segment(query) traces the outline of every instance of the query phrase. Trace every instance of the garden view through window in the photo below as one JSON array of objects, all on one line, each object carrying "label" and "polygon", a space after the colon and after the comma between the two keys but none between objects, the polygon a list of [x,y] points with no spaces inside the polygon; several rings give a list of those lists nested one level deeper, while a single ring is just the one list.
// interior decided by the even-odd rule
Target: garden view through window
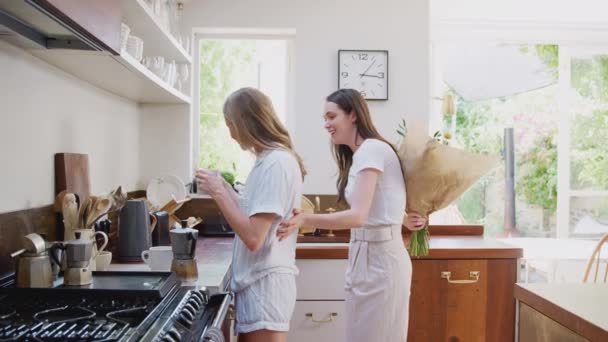
[{"label": "garden view through window", "polygon": [[[511,126],[514,130],[515,150],[515,177],[517,232],[520,236],[543,237],[597,237],[608,231],[608,170],[608,87],[608,53],[602,50],[556,45],[489,44],[466,49],[461,46],[443,46],[438,49],[440,56],[437,68],[441,73],[444,94],[453,93],[457,109],[455,115],[445,115],[439,122],[441,133],[448,133],[450,145],[481,153],[502,154],[504,129]],[[457,212],[449,216],[460,218],[461,223],[484,224],[486,236],[503,237],[505,187],[504,164],[480,180],[450,210]],[[463,57],[463,50],[475,52]],[[557,167],[559,159],[566,167]]]},{"label": "garden view through window", "polygon": [[200,88],[199,155],[197,163],[199,167],[213,169],[233,173],[238,182],[244,183],[255,159],[251,153],[243,151],[235,141],[231,139],[222,111],[224,101],[231,92],[243,87],[254,87],[260,89],[271,98],[274,107],[280,119],[285,125],[288,81],[288,40],[234,39],[201,39],[199,44],[200,68]]}]

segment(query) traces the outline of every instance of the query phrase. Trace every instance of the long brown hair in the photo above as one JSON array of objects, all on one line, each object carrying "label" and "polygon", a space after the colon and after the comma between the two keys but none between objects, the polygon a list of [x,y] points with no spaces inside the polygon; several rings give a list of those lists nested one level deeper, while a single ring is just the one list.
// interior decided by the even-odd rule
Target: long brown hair
[{"label": "long brown hair", "polygon": [[292,154],[296,159],[299,165],[303,180],[306,173],[302,159],[295,151],[288,132],[279,120],[272,105],[270,98],[255,88],[246,87],[233,92],[226,100],[223,107],[224,118],[236,133],[235,139],[245,148],[257,153],[267,149],[278,148],[283,148]]},{"label": "long brown hair", "polygon": [[[334,103],[348,115],[355,115],[356,118],[355,123],[358,135],[365,139],[371,138],[380,140],[386,143],[397,153],[395,147],[382,137],[373,124],[366,101],[357,90],[351,89],[340,89],[327,96],[326,101]],[[338,205],[346,207],[345,190],[348,180],[349,171],[352,165],[354,153],[348,145],[340,144],[334,144],[333,149],[334,157],[338,165],[339,172],[336,184],[338,192]],[[355,134],[355,142],[357,136]]]}]

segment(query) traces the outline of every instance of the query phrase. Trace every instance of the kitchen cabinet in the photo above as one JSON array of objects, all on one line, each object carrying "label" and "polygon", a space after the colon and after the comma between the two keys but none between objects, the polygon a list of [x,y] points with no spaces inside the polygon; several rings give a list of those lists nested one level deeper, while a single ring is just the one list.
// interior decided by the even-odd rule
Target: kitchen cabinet
[{"label": "kitchen cabinet", "polygon": [[479,259],[451,259],[436,260],[420,259],[413,260],[413,273],[410,303],[409,342],[419,341],[513,341],[514,334],[515,304],[513,292],[513,286],[516,281],[517,264],[515,259]]},{"label": "kitchen cabinet", "polygon": [[528,306],[522,303],[519,307],[519,319],[520,323],[519,328],[519,336],[518,341],[523,342],[539,342],[543,341],[547,342],[556,341],[582,342],[589,341],[577,334]]},{"label": "kitchen cabinet", "polygon": [[[31,0],[41,11],[33,10],[31,6],[20,1],[10,2],[1,2],[0,9],[18,17],[19,13],[28,24],[38,29],[46,39],[42,39],[34,46],[18,44],[22,41],[13,39],[15,35],[0,37],[20,47],[25,48],[33,55],[82,80],[116,95],[139,103],[154,104],[183,104],[188,113],[191,102],[190,90],[180,91],[153,72],[125,51],[121,51],[120,42],[121,22],[125,22],[131,29],[130,34],[143,39],[143,56],[162,56],[168,61],[172,60],[189,66],[189,73],[192,74],[192,58],[166,28],[161,25],[160,21],[145,0]],[[75,39],[55,39],[55,37],[74,36],[73,32],[77,32]],[[41,12],[45,12],[58,20],[51,20]],[[78,43],[79,39],[90,44]],[[65,26],[71,27],[69,32]]]},{"label": "kitchen cabinet", "polygon": [[296,264],[300,271],[300,275],[296,278],[297,294],[295,308],[290,325],[290,331],[288,337],[288,342],[333,341],[345,341],[345,300],[344,285],[347,260],[337,260],[317,259],[319,260],[297,260]]},{"label": "kitchen cabinet", "polygon": [[[517,279],[518,260],[522,255],[522,249],[494,240],[482,238],[483,230],[471,229],[473,236],[454,236],[454,229],[450,229],[450,236],[431,233],[429,256],[411,259],[413,267],[408,334],[408,342],[449,341],[490,341],[497,342],[514,340],[515,332],[515,309],[514,286]],[[296,255],[298,264],[317,262],[319,266],[324,262],[348,259],[348,243],[302,243],[297,246]],[[330,275],[324,270],[312,284],[317,284]],[[314,300],[308,289],[298,289],[298,293],[305,294],[307,299]],[[345,263],[343,269],[333,271],[343,278],[339,284],[343,287]],[[301,286],[311,285],[309,281],[297,282]],[[306,274],[314,271],[301,271],[301,277],[307,278]],[[338,288],[329,288],[326,293],[336,292]],[[315,290],[316,297],[321,297],[322,292]],[[330,302],[324,312],[330,312]],[[329,279],[324,283],[337,282]],[[409,237],[404,236],[404,244]],[[325,296],[327,300],[336,299]]]},{"label": "kitchen cabinet", "polygon": [[290,325],[290,330],[288,340],[290,342],[331,341],[345,341],[345,305],[344,301],[297,301]]},{"label": "kitchen cabinet", "polygon": [[120,48],[120,26],[122,14],[121,4],[121,0],[91,0],[87,1],[75,0],[33,0],[32,2],[50,14],[57,17],[85,38],[94,42],[115,55],[119,54]]}]

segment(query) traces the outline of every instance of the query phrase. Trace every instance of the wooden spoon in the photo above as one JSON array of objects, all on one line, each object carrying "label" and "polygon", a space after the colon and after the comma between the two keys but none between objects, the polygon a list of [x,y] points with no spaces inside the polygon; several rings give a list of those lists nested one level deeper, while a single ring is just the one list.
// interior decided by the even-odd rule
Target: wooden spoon
[{"label": "wooden spoon", "polygon": [[87,216],[90,210],[91,202],[92,202],[91,198],[87,198],[81,205],[80,207],[78,221],[78,227],[76,228],[84,228],[88,216]]},{"label": "wooden spoon", "polygon": [[79,219],[79,212],[75,194],[71,193],[67,193],[63,198],[62,208],[63,218],[65,233],[66,240],[68,240],[74,230],[78,229]]},{"label": "wooden spoon", "polygon": [[89,228],[92,226],[103,216],[110,210],[112,203],[110,198],[99,197],[95,203],[92,207],[88,215],[86,222],[85,228]]}]

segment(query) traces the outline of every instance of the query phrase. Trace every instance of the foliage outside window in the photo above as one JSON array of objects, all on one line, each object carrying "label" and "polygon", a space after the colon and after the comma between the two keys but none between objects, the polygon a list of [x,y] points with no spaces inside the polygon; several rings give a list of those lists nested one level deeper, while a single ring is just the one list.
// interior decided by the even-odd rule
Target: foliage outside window
[{"label": "foliage outside window", "polygon": [[[559,93],[559,88],[555,85],[541,89],[497,99],[471,102],[458,98],[458,106],[454,144],[472,151],[497,154],[502,152],[503,128],[515,127],[516,188],[518,229],[525,235],[551,235],[555,228],[555,211],[557,203],[557,126],[559,118],[558,97],[565,95]],[[571,124],[571,181],[573,189],[608,190],[608,133],[608,55],[595,55],[590,57],[573,58],[571,62],[571,101],[574,114]],[[458,206],[468,223],[484,223],[490,235],[495,235],[502,228],[504,211],[504,168],[500,167],[494,174],[487,176],[470,189],[458,202]],[[559,47],[555,45],[521,46],[521,53],[534,53],[558,76]],[[451,118],[446,118],[444,125],[449,126]]]},{"label": "foliage outside window", "polygon": [[228,95],[244,83],[248,83],[251,76],[250,68],[255,52],[255,42],[250,41],[202,40],[200,47],[200,119],[199,132],[200,138],[199,167],[235,172],[236,180],[243,183],[251,167],[253,157],[247,152],[242,151],[238,144],[231,139],[228,129],[225,124],[222,110],[224,101]]}]

